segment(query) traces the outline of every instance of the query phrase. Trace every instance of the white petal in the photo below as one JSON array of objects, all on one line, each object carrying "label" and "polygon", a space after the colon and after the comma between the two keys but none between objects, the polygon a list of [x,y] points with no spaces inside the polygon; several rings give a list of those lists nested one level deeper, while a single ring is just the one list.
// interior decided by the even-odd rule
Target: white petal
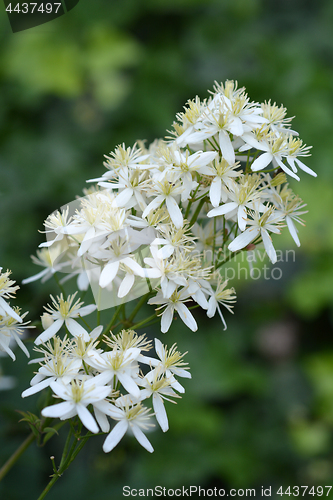
[{"label": "white petal", "polygon": [[246,230],[241,234],[238,236],[229,244],[228,249],[233,252],[237,251],[245,247],[250,243],[259,235],[260,231],[261,230],[257,227],[253,227]]},{"label": "white petal", "polygon": [[238,207],[238,204],[235,202],[228,202],[221,206],[213,209],[207,213],[208,218],[209,217],[213,217],[216,216],[223,215],[232,211]]},{"label": "white petal", "polygon": [[60,329],[65,321],[62,319],[57,319],[54,323],[35,339],[35,344],[38,345],[44,342],[44,343],[54,336]]},{"label": "white petal", "polygon": [[164,354],[164,351],[162,342],[157,338],[155,338],[155,350],[159,358],[162,359]]},{"label": "white petal", "polygon": [[83,405],[79,403],[76,406],[77,413],[81,421],[85,427],[93,433],[98,433],[99,429],[94,418],[87,408]]},{"label": "white petal", "polygon": [[131,376],[125,373],[117,373],[117,376],[120,382],[127,391],[136,398],[140,398],[140,391],[138,387]]},{"label": "white petal", "polygon": [[103,433],[104,432],[109,432],[110,428],[110,425],[108,420],[106,416],[98,407],[94,405],[94,413],[97,421]]},{"label": "white petal", "polygon": [[128,428],[128,424],[127,420],[123,420],[118,422],[107,437],[103,445],[103,451],[106,453],[110,452],[120,441],[125,434]]},{"label": "white petal", "polygon": [[118,271],[119,267],[119,261],[115,261],[117,262],[112,262],[107,264],[103,269],[100,276],[99,282],[100,288],[104,288],[112,282],[116,275]]},{"label": "white petal", "polygon": [[246,227],[247,215],[246,208],[242,205],[240,205],[238,209],[238,225],[240,230],[243,231],[244,231]]},{"label": "white petal", "polygon": [[220,177],[215,177],[212,182],[211,186],[210,187],[210,200],[211,202],[214,207],[218,207],[221,197],[221,192],[222,182]]},{"label": "white petal", "polygon": [[258,171],[263,169],[272,161],[273,157],[272,153],[266,152],[262,154],[257,158],[255,159],[251,166],[252,171]]},{"label": "white petal", "polygon": [[133,189],[129,188],[126,188],[118,194],[113,202],[113,206],[122,207],[124,207],[128,201],[129,201],[133,194]]},{"label": "white petal", "polygon": [[228,133],[222,130],[219,134],[219,143],[222,153],[222,155],[229,164],[231,164],[235,163],[235,153]]},{"label": "white petal", "polygon": [[267,254],[269,258],[273,264],[277,261],[277,256],[270,236],[266,230],[262,228],[261,233],[261,234],[265,249]]},{"label": "white petal", "polygon": [[153,402],[154,411],[156,416],[156,418],[163,432],[166,432],[169,428],[167,415],[166,412],[163,401],[161,396],[155,393],[154,393],[152,398]]},{"label": "white petal", "polygon": [[297,230],[293,221],[290,216],[286,216],[286,220],[289,231],[291,235],[297,246],[300,246],[300,241],[298,237]]},{"label": "white petal", "polygon": [[166,333],[169,329],[173,319],[173,315],[174,309],[172,306],[168,306],[164,312],[163,313],[161,319],[161,331],[162,333]]},{"label": "white petal", "polygon": [[295,160],[297,164],[299,167],[300,168],[307,173],[315,177],[317,177],[317,173],[315,172],[304,164],[304,163],[297,158]]},{"label": "white petal", "polygon": [[151,201],[145,209],[142,215],[142,218],[144,218],[148,216],[150,212],[156,209],[160,206],[164,199],[163,196],[158,196],[153,200]]},{"label": "white petal", "polygon": [[24,398],[31,395],[36,393],[42,390],[46,387],[50,385],[50,384],[54,379],[53,377],[49,377],[36,384],[26,390],[22,392],[21,397]]},{"label": "white petal", "polygon": [[177,203],[173,197],[171,196],[167,196],[166,199],[166,204],[170,217],[176,228],[181,228],[183,225],[183,216],[181,211]]},{"label": "white petal", "polygon": [[151,444],[145,435],[138,426],[138,425],[133,424],[131,427],[134,435],[137,440],[148,452],[152,453],[154,450]]},{"label": "white petal", "polygon": [[134,274],[127,273],[121,283],[118,290],[118,297],[121,298],[126,296],[129,292],[134,284],[135,278]]},{"label": "white petal", "polygon": [[198,329],[197,324],[193,316],[189,310],[184,304],[179,302],[175,307],[179,315],[182,320],[192,331],[196,331]]},{"label": "white petal", "polygon": [[91,305],[87,305],[80,308],[75,315],[76,316],[78,317],[79,316],[83,317],[90,314],[96,310],[97,309],[97,305],[93,304],[89,304]]},{"label": "white petal", "polygon": [[21,323],[22,323],[23,319],[13,310],[5,300],[3,297],[0,297],[0,306],[4,311],[6,313],[17,321]]},{"label": "white petal", "polygon": [[85,342],[89,342],[90,338],[89,333],[78,323],[74,320],[74,319],[70,318],[65,321],[66,326],[68,330],[73,336],[78,337],[82,335],[84,339]]},{"label": "white petal", "polygon": [[44,408],[41,412],[41,414],[46,417],[58,418],[63,416],[72,411],[75,405],[72,401],[66,401]]}]

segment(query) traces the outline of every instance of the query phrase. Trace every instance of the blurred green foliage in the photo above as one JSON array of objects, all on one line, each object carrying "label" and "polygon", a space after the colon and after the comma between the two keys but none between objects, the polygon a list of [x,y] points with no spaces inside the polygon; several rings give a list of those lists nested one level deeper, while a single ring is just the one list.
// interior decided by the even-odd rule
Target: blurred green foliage
[{"label": "blurred green foliage", "polygon": [[[244,488],[305,484],[333,484],[332,426],[333,422],[333,351],[332,347],[333,295],[333,167],[333,90],[333,3],[329,0],[314,2],[307,0],[126,0],[114,2],[82,0],[69,14],[37,28],[12,35],[4,7],[0,5],[0,266],[11,269],[17,282],[37,271],[28,258],[44,237],[37,232],[48,214],[81,193],[87,179],[101,175],[103,157],[122,141],[131,146],[135,140],[163,137],[186,100],[197,95],[204,98],[215,80],[235,79],[247,88],[251,99],[283,102],[304,142],[313,145],[313,155],[307,164],[319,174],[317,180],[303,174],[301,182],[290,183],[308,204],[307,225],[300,228],[301,249],[296,249],[296,262],[281,263],[283,280],[235,282],[239,298],[234,317],[228,319],[228,330],[223,332],[220,322],[199,316],[199,330],[195,335],[177,324],[163,340],[170,345],[177,341],[191,365],[193,380],[186,383],[186,394],[176,407],[169,405],[170,430],[167,436],[158,431],[150,437],[156,451],[152,457],[128,438],[107,457],[101,450],[101,439],[93,439],[49,495],[50,500],[62,494],[73,500],[92,497],[101,500],[121,497],[124,484],[137,488],[160,485],[172,488],[194,484],[207,487]],[[1,499],[14,500],[35,500],[48,480],[51,469],[50,455],[60,456],[64,435],[50,440],[43,449],[32,446],[0,486]],[[27,430],[15,410],[33,410],[38,396],[22,401],[19,396],[32,374],[21,352],[16,363],[0,360],[4,371],[17,377],[17,387],[1,394],[0,459],[2,463],[24,439]],[[47,283],[21,288],[17,300],[31,311],[30,317],[40,314],[49,292],[55,289]],[[275,239],[277,248],[295,248],[287,234]]]}]

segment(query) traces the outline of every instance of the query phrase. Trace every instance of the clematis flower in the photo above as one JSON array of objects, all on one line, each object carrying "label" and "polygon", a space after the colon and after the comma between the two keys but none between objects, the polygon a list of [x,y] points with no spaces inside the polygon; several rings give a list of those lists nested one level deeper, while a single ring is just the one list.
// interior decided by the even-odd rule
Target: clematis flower
[{"label": "clematis flower", "polygon": [[63,295],[57,296],[57,301],[51,294],[52,306],[51,305],[44,307],[49,317],[53,321],[51,325],[35,339],[35,344],[38,345],[44,342],[44,343],[56,334],[61,328],[65,324],[69,332],[74,336],[78,336],[83,335],[84,340],[88,342],[90,338],[89,334],[75,319],[89,314],[97,309],[97,305],[89,305],[82,307],[83,302],[80,302],[80,298],[73,304],[77,292],[69,296],[65,301]]}]

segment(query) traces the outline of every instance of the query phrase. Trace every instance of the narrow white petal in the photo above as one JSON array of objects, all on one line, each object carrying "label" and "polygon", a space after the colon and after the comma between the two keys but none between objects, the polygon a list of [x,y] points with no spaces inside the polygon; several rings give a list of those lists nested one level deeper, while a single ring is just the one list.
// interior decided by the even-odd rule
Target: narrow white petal
[{"label": "narrow white petal", "polygon": [[13,310],[5,300],[3,297],[0,297],[0,306],[4,311],[6,313],[17,321],[21,323],[22,323],[23,319]]},{"label": "narrow white petal", "polygon": [[241,205],[240,205],[238,209],[238,225],[240,230],[243,231],[245,230],[246,226],[247,214],[245,206]]},{"label": "narrow white petal", "polygon": [[79,310],[78,310],[76,315],[77,317],[79,316],[83,317],[90,314],[96,310],[98,305],[92,304],[81,307]]},{"label": "narrow white petal", "polygon": [[127,273],[121,283],[118,290],[118,297],[121,298],[126,296],[129,292],[134,284],[135,278],[134,274]]},{"label": "narrow white petal", "polygon": [[54,378],[53,377],[49,377],[36,384],[26,390],[22,392],[21,397],[24,398],[31,395],[36,393],[42,390],[46,387],[48,387]]},{"label": "narrow white petal", "polygon": [[235,163],[235,153],[228,133],[223,130],[219,132],[219,143],[222,153],[222,155],[229,164],[231,164]]},{"label": "narrow white petal", "polygon": [[61,328],[65,320],[61,319],[57,319],[54,323],[35,339],[35,344],[38,345],[42,343],[44,343],[54,336]]},{"label": "narrow white petal", "polygon": [[131,427],[134,435],[137,440],[148,452],[152,453],[154,450],[151,444],[145,435],[142,431],[138,426],[138,425],[133,424]]},{"label": "narrow white petal", "polygon": [[300,241],[297,233],[297,229],[293,221],[290,216],[286,216],[286,220],[289,231],[291,235],[297,246],[300,246]]},{"label": "narrow white petal", "polygon": [[150,212],[156,209],[160,206],[164,199],[162,196],[158,196],[153,200],[151,201],[145,209],[142,215],[142,218],[144,218],[148,216]]},{"label": "narrow white petal", "polygon": [[210,200],[212,204],[214,207],[218,207],[221,199],[221,194],[222,182],[220,177],[215,177],[212,182],[211,186],[210,187]]},{"label": "narrow white petal", "polygon": [[109,432],[110,428],[110,425],[106,415],[96,406],[94,404],[94,413],[97,421],[103,433],[104,432]]},{"label": "narrow white petal", "polygon": [[261,230],[257,227],[253,227],[246,230],[241,234],[238,236],[229,244],[228,249],[233,252],[237,251],[245,247],[250,243],[259,235],[260,231]]},{"label": "narrow white petal", "polygon": [[172,196],[168,196],[167,198],[166,196],[166,205],[171,219],[174,224],[177,228],[181,228],[183,225],[183,216],[181,211],[177,203],[173,197]]},{"label": "narrow white petal", "polygon": [[154,392],[153,397],[153,405],[156,418],[163,432],[167,431],[169,427],[168,422],[168,420],[162,397]]},{"label": "narrow white petal", "polygon": [[272,153],[266,152],[262,154],[257,158],[255,159],[251,166],[252,171],[258,171],[263,169],[272,161],[273,157]]},{"label": "narrow white petal", "polygon": [[182,303],[178,303],[175,307],[179,315],[182,320],[192,331],[196,331],[198,329],[197,324],[193,316],[187,307]]},{"label": "narrow white petal", "polygon": [[212,217],[226,214],[232,211],[238,207],[238,204],[235,202],[229,202],[222,205],[219,207],[215,208],[208,212],[207,216],[210,217]]},{"label": "narrow white petal", "polygon": [[295,160],[297,164],[299,167],[300,168],[307,173],[315,177],[317,177],[317,173],[315,172],[304,164],[302,161],[297,158]]},{"label": "narrow white petal", "polygon": [[100,276],[99,282],[100,288],[104,288],[112,282],[116,275],[118,271],[119,267],[119,261],[115,261],[117,262],[112,262],[107,264],[103,269]]},{"label": "narrow white petal", "polygon": [[70,401],[66,401],[44,408],[41,412],[41,414],[46,417],[58,418],[63,416],[72,411],[75,405],[74,402]]},{"label": "narrow white petal", "polygon": [[173,319],[173,315],[174,309],[172,306],[168,306],[164,312],[163,312],[161,320],[161,331],[162,333],[166,333],[169,329]]},{"label": "narrow white petal", "polygon": [[84,339],[85,342],[89,342],[90,338],[89,333],[78,323],[74,320],[74,319],[70,318],[65,321],[66,326],[68,330],[73,336],[78,337],[82,335]]},{"label": "narrow white petal", "polygon": [[277,256],[270,236],[266,230],[262,228],[261,233],[261,234],[265,249],[267,254],[269,258],[273,264],[277,261]]},{"label": "narrow white petal", "polygon": [[155,338],[155,350],[159,358],[162,359],[164,351],[162,342],[157,338]]},{"label": "narrow white petal", "polygon": [[125,373],[117,373],[117,376],[120,382],[127,391],[136,398],[140,398],[140,391],[138,387],[131,376]]},{"label": "narrow white petal", "polygon": [[110,452],[120,441],[125,434],[128,428],[128,424],[127,420],[123,420],[118,422],[107,437],[103,445],[103,451],[106,453]]},{"label": "narrow white petal", "polygon": [[93,433],[98,433],[99,429],[94,418],[87,408],[82,404],[78,403],[76,406],[77,413],[81,421],[85,427]]},{"label": "narrow white petal", "polygon": [[129,201],[133,194],[133,189],[129,188],[126,188],[118,194],[115,199],[113,203],[114,206],[120,207],[124,207],[128,201]]},{"label": "narrow white petal", "polygon": [[40,272],[39,273],[28,278],[22,280],[22,284],[27,284],[31,282],[35,281],[41,278],[45,275],[51,271],[49,270],[51,269],[47,268],[45,269],[44,269]]}]

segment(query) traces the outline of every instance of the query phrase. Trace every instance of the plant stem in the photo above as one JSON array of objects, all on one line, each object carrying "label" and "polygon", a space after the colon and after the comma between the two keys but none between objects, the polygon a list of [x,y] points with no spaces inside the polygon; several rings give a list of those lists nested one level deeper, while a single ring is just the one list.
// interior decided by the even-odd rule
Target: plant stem
[{"label": "plant stem", "polygon": [[193,225],[196,221],[201,210],[201,209],[205,202],[205,198],[202,198],[199,203],[190,221],[190,226],[194,226]]},{"label": "plant stem", "polygon": [[120,304],[117,308],[110,322],[104,331],[103,334],[108,334],[111,329],[114,323],[121,311],[123,304]]},{"label": "plant stem", "polygon": [[21,444],[17,449],[7,461],[1,468],[0,471],[0,481],[2,480],[16,462],[20,457],[26,450],[35,439],[35,435],[32,433],[28,435],[28,436]]},{"label": "plant stem", "polygon": [[134,327],[131,328],[135,329],[139,328],[149,322],[156,318],[156,314],[154,313],[153,315],[138,323],[132,326]]},{"label": "plant stem", "polygon": [[[45,488],[37,500],[43,500],[47,494],[60,477],[65,471],[73,461],[81,450],[88,439],[92,434],[88,432],[82,439],[75,438],[71,448],[66,459],[65,458],[65,451],[67,451],[69,444],[70,438],[72,434],[72,430],[71,429],[69,435],[66,441],[64,452],[62,457],[60,465],[57,471],[52,477],[50,481]],[[80,441],[78,445],[77,444],[78,441]]]},{"label": "plant stem", "polygon": [[60,289],[60,291],[61,291],[65,301],[67,299],[67,295],[64,288],[61,284],[57,275],[57,273],[54,273],[53,276],[56,282]]},{"label": "plant stem", "polygon": [[132,321],[135,317],[140,309],[144,303],[146,303],[150,295],[150,292],[148,292],[148,293],[141,297],[141,298],[128,318],[128,322],[132,322]]}]

